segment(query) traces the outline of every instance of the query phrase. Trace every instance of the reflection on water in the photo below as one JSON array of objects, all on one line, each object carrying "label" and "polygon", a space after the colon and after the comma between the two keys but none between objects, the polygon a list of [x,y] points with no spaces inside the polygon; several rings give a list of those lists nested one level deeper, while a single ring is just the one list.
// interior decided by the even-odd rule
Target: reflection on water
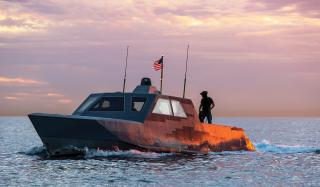
[{"label": "reflection on water", "polygon": [[0,118],[0,185],[10,185],[23,186],[27,185],[98,186],[112,185],[119,186],[137,185],[176,186],[267,186],[273,185],[280,186],[317,186],[320,182],[319,172],[320,168],[320,139],[320,119],[308,118],[299,119],[295,118],[284,119],[272,118],[220,118],[220,122],[243,127],[256,144],[257,152],[228,152],[201,154],[183,154],[144,152],[135,150],[115,152],[114,151],[86,150],[82,156],[52,158],[48,156],[37,135],[27,118]]}]

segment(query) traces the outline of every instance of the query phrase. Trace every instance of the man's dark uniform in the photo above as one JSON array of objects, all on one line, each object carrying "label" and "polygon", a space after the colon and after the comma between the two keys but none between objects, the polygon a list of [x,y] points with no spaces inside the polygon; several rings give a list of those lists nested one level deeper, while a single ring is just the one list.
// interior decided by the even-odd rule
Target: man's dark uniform
[{"label": "man's dark uniform", "polygon": [[204,119],[207,118],[208,123],[212,123],[212,116],[211,111],[214,107],[215,106],[214,102],[211,98],[207,96],[207,91],[204,91],[200,93],[202,96],[201,103],[199,109],[199,118],[201,122],[204,122]]}]

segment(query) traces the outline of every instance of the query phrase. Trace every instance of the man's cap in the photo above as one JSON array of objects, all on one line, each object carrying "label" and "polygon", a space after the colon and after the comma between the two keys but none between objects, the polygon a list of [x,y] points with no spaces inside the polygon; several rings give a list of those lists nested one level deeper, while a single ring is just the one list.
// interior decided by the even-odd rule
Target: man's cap
[{"label": "man's cap", "polygon": [[202,95],[207,95],[209,93],[207,91],[203,91],[199,94]]}]

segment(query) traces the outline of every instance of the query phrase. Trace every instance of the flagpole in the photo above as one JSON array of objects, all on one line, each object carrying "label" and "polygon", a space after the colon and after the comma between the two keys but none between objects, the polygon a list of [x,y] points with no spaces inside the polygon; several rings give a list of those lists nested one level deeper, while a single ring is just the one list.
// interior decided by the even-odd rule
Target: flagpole
[{"label": "flagpole", "polygon": [[187,50],[187,54],[185,66],[185,74],[184,81],[183,94],[183,98],[185,98],[185,94],[186,84],[187,78],[186,80],[187,75],[188,65],[188,57],[189,49],[189,45],[188,43]]},{"label": "flagpole", "polygon": [[128,57],[129,45],[127,47],[126,53],[126,57],[125,70],[124,74],[123,89],[123,94],[125,92],[126,82],[127,68]]},{"label": "flagpole", "polygon": [[160,92],[162,95],[162,89],[163,77],[163,73],[164,65],[163,60],[163,56],[160,58],[162,58],[162,62],[161,71],[160,84]]}]

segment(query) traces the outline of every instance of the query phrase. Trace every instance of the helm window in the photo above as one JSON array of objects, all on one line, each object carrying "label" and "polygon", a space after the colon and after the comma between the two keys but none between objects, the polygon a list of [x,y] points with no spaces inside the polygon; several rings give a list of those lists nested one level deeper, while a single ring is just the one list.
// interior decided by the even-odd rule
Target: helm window
[{"label": "helm window", "polygon": [[124,97],[104,97],[98,101],[89,111],[124,111]]}]

